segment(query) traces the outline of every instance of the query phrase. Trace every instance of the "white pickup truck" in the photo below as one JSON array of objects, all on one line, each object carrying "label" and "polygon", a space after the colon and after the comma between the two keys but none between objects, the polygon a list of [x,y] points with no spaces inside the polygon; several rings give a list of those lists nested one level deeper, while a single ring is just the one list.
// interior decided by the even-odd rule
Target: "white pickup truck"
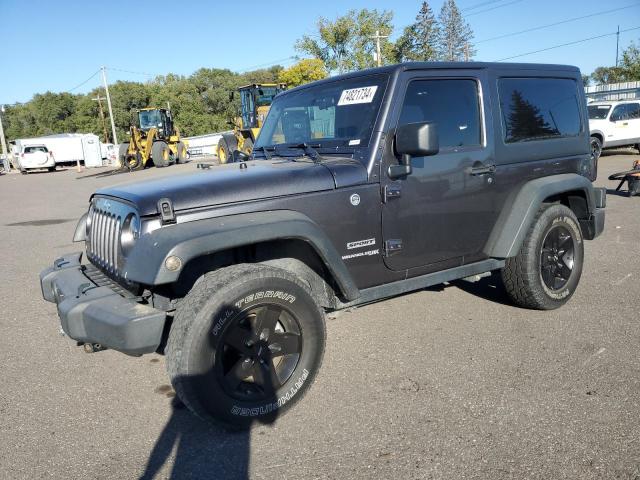
[{"label": "white pickup truck", "polygon": [[614,101],[601,101],[588,103],[589,123],[592,155],[597,159],[604,148],[623,147],[634,146],[640,153],[640,99],[636,100]]}]

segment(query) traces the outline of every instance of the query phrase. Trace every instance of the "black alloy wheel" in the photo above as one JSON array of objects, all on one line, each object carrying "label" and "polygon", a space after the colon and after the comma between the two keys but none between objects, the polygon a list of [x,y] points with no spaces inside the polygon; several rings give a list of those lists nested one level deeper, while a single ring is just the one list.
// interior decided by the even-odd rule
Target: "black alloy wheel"
[{"label": "black alloy wheel", "polygon": [[240,312],[225,330],[222,339],[223,348],[218,351],[219,358],[217,376],[222,387],[231,397],[244,401],[259,401],[273,397],[275,393],[291,376],[297,367],[302,348],[302,341],[299,323],[293,314],[278,305],[269,304],[254,306],[245,312]]},{"label": "black alloy wheel", "polygon": [[540,255],[540,272],[542,280],[549,289],[553,291],[561,290],[568,282],[572,274],[574,263],[574,241],[572,236],[565,226],[554,226],[547,234],[544,240]]}]

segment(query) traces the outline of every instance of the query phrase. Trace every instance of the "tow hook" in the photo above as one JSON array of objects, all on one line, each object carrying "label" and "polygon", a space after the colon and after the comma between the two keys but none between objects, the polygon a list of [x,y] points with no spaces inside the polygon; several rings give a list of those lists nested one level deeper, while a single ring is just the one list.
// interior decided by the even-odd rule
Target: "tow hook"
[{"label": "tow hook", "polygon": [[84,343],[83,346],[85,353],[95,353],[100,351],[107,350],[107,347],[105,347],[98,343]]}]

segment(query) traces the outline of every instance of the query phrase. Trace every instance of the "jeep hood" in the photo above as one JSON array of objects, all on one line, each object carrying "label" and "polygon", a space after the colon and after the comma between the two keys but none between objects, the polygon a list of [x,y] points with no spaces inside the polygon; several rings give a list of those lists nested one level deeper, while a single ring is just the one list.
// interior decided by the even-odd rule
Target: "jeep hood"
[{"label": "jeep hood", "polygon": [[[366,168],[358,161],[348,158],[330,158],[320,164],[314,164],[308,157],[293,161],[289,159],[275,158],[271,160],[254,160],[241,164],[237,163],[196,170],[192,173],[177,175],[118,185],[98,190],[96,195],[120,198],[135,204],[141,216],[157,214],[157,202],[163,198],[170,198],[176,211],[195,208],[234,203],[328,190],[366,183],[367,179]],[[246,168],[239,167],[246,164]]]}]

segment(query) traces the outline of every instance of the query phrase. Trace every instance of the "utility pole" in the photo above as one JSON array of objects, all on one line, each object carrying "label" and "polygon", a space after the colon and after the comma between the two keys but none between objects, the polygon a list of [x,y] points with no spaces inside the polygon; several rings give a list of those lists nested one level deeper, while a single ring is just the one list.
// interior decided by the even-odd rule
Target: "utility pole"
[{"label": "utility pole", "polygon": [[617,28],[616,39],[616,61],[615,66],[618,67],[619,59],[619,41],[620,33],[619,24]]},{"label": "utility pole", "polygon": [[2,121],[2,114],[3,114],[5,110],[4,105],[0,105],[0,140],[2,148],[2,154],[6,156],[7,154],[7,149],[6,140],[4,135],[4,131]]},{"label": "utility pole", "polygon": [[388,38],[388,35],[384,36],[383,36],[379,34],[379,30],[376,30],[376,35],[371,37],[371,38],[376,40],[376,55],[377,65],[379,68],[382,64],[381,58],[381,54],[380,39],[387,38]]},{"label": "utility pole", "polygon": [[465,42],[464,47],[465,61],[468,62],[469,60],[469,43],[467,42]]},{"label": "utility pole", "polygon": [[105,90],[110,119],[112,130],[112,138],[115,145],[118,145],[118,143],[115,126],[113,114],[111,101],[106,76],[106,67],[102,66],[101,68],[102,72],[102,76]]},{"label": "utility pole", "polygon": [[99,112],[103,128],[105,143],[108,143],[109,141],[106,124],[104,112],[103,110],[101,101],[106,99],[105,97],[101,97],[98,93],[98,97],[91,99],[98,102],[99,108]]}]

